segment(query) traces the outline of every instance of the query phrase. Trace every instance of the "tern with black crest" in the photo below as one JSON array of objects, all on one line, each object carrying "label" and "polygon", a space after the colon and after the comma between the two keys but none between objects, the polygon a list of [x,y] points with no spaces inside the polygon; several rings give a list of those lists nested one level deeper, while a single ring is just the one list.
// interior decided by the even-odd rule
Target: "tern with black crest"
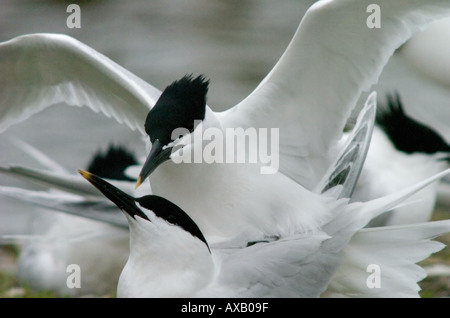
[{"label": "tern with black crest", "polygon": [[[199,227],[186,211],[162,197],[151,195],[135,198],[89,172],[80,170],[80,174],[120,208],[127,218],[130,231],[130,252],[128,260],[121,273],[117,288],[118,297],[306,297],[419,297],[417,282],[424,277],[424,270],[415,264],[442,248],[443,244],[431,241],[434,237],[450,231],[450,220],[400,227],[363,228],[372,218],[392,208],[412,194],[445,174],[438,175],[403,191],[371,202],[347,204],[347,199],[339,200],[321,226],[312,232],[294,231],[287,236],[267,237],[261,232],[254,232],[251,241],[240,239],[210,245]],[[374,263],[389,274],[380,276],[383,285],[368,288],[367,269]],[[370,257],[363,256],[370,250]]]}]

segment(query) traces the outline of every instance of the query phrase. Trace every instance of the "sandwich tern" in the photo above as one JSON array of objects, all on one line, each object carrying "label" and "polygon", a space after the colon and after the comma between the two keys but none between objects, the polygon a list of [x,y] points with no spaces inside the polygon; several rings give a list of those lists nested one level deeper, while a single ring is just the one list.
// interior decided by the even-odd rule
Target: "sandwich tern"
[{"label": "sandwich tern", "polygon": [[[438,221],[398,227],[392,226],[368,229],[361,228],[372,218],[390,209],[416,191],[450,171],[443,173],[398,193],[369,202],[348,204],[346,199],[337,200],[332,213],[328,214],[321,227],[311,232],[294,232],[286,236],[268,237],[263,233],[253,233],[253,240],[239,239],[210,245],[199,227],[187,213],[171,202],[159,196],[151,195],[135,198],[89,172],[80,170],[80,174],[120,208],[127,218],[130,231],[130,252],[128,260],[120,276],[117,288],[117,297],[322,297],[418,297],[419,287],[416,283],[423,278],[425,273],[416,263],[445,247],[442,243],[431,241],[434,237],[450,231],[450,220]],[[377,266],[380,270],[379,282],[371,282],[368,278],[370,265]]]}]

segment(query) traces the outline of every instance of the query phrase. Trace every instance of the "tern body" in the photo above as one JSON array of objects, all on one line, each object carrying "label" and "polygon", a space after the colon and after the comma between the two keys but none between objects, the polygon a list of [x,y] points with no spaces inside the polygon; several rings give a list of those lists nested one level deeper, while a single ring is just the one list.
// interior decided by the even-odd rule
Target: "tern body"
[{"label": "tern body", "polygon": [[[252,241],[247,237],[209,245],[200,228],[188,214],[170,201],[154,195],[135,198],[88,172],[80,171],[81,175],[91,183],[120,208],[127,218],[130,231],[130,252],[128,260],[120,276],[117,291],[118,297],[326,297],[338,296],[369,297],[417,297],[420,289],[416,283],[425,276],[423,270],[415,264],[443,247],[441,243],[430,241],[434,236],[450,231],[450,220],[399,227],[384,227],[372,229],[362,229],[371,219],[390,209],[412,194],[445,174],[437,175],[404,191],[369,202],[348,204],[348,199],[337,200],[324,223],[314,231],[304,232],[295,229],[287,236],[267,237],[261,232],[252,234]],[[382,268],[382,285],[375,288],[368,287],[367,269],[374,264]],[[364,256],[367,250],[371,250],[370,257]]]},{"label": "tern body", "polygon": [[[152,174],[151,182],[154,186],[153,193],[164,197],[187,210],[193,212],[189,213],[204,230],[205,235],[214,241],[232,237],[247,231],[261,229],[268,235],[276,236],[289,233],[292,228],[303,227],[305,231],[317,228],[328,213],[326,207],[332,199],[310,192],[281,173],[264,175],[259,173],[260,166],[255,164],[193,164],[188,167],[169,162]],[[195,185],[185,186],[193,180],[198,180]],[[302,205],[306,210],[299,209]]]}]

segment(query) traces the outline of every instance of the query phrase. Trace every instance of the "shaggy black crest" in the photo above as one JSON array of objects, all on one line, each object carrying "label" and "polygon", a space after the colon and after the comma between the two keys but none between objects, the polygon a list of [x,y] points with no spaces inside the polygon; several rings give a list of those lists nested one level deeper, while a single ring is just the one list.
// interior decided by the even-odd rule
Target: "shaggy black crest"
[{"label": "shaggy black crest", "polygon": [[404,111],[402,102],[398,93],[396,92],[394,97],[391,93],[387,95],[387,106],[379,108],[376,119],[378,124],[385,132],[398,150],[408,153],[413,153],[418,152],[431,154],[439,152],[450,152],[450,147],[442,137],[435,131],[429,127],[415,120],[407,115]]},{"label": "shaggy black crest", "polygon": [[88,166],[87,170],[103,178],[116,180],[131,181],[135,181],[124,174],[125,170],[130,166],[138,163],[136,159],[132,153],[128,151],[122,146],[117,146],[110,144],[107,150],[104,153],[100,150],[95,154]]},{"label": "shaggy black crest", "polygon": [[205,116],[206,106],[206,96],[208,91],[209,81],[202,75],[195,78],[191,75],[187,75],[167,86],[154,106],[150,111],[147,116],[145,124],[145,132],[149,135],[152,142],[158,139],[165,145],[172,141],[172,132],[178,128],[184,128],[192,132],[194,129],[194,121],[199,120],[203,120]]}]

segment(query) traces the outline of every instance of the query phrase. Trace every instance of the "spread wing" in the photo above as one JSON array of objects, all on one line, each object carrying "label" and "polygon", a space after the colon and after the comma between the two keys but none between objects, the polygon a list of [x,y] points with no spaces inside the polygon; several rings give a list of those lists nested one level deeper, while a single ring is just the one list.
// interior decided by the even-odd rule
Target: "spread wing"
[{"label": "spread wing", "polygon": [[[431,21],[449,15],[450,3],[444,0],[379,0],[373,12],[372,0],[322,0],[315,3],[305,14],[291,42],[275,66],[253,92],[239,104],[221,114],[226,126],[278,128],[280,141],[280,170],[306,187],[313,188],[324,174],[334,156],[330,158],[330,151],[342,135],[345,124],[362,93],[369,90],[371,85],[375,84],[383,68],[394,51],[417,31],[423,28]],[[378,11],[380,28],[369,28],[371,20]]]},{"label": "spread wing", "polygon": [[31,34],[18,37],[0,44],[0,133],[15,124],[48,107],[60,103],[75,106],[87,106],[97,112],[102,111],[107,117],[112,117],[121,123],[126,123],[132,130],[137,129],[144,134],[144,122],[149,109],[154,105],[160,94],[159,90],[139,78],[100,53],[71,37],[57,34]]}]

